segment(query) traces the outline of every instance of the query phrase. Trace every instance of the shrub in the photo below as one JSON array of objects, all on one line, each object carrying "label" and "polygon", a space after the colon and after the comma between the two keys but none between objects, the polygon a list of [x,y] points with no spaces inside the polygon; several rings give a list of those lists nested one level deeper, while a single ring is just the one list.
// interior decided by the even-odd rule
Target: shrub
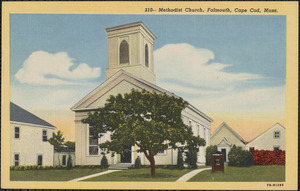
[{"label": "shrub", "polygon": [[108,168],[108,161],[104,153],[103,156],[101,160],[100,167],[100,168],[104,169]]},{"label": "shrub", "polygon": [[191,168],[197,168],[197,151],[188,151],[184,153],[186,154],[185,164],[186,163],[187,163],[190,169]]},{"label": "shrub", "polygon": [[182,155],[182,152],[180,151],[178,151],[177,164],[177,168],[182,169],[180,170],[184,169],[184,163]]},{"label": "shrub", "polygon": [[73,167],[72,163],[72,159],[70,154],[68,157],[67,164],[67,169],[71,169]]},{"label": "shrub", "polygon": [[43,169],[43,167],[39,165],[40,166],[37,166],[38,171],[39,170]]},{"label": "shrub", "polygon": [[253,156],[251,152],[247,151],[242,149],[242,147],[237,147],[234,145],[231,149],[228,154],[228,158],[229,162],[228,165],[231,166],[240,166],[238,167],[247,166],[251,166],[253,163]]},{"label": "shrub", "polygon": [[215,145],[211,145],[207,147],[206,150],[206,164],[207,166],[211,166],[212,158],[212,154],[218,151],[217,148],[217,146]]},{"label": "shrub", "polygon": [[135,161],[134,168],[139,169],[141,168],[141,160],[139,156],[138,156]]},{"label": "shrub", "polygon": [[279,150],[272,151],[260,150],[256,150],[252,152],[253,156],[253,164],[256,165],[284,165],[285,163],[285,151]]},{"label": "shrub", "polygon": [[10,170],[15,170],[15,166],[13,165],[11,165],[10,168]]}]

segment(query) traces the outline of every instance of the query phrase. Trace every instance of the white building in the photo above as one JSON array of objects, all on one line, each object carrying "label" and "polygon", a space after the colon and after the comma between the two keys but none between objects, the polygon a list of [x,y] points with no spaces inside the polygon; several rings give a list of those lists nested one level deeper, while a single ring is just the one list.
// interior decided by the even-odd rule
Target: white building
[{"label": "white building", "polygon": [[[98,108],[103,107],[107,99],[110,95],[114,95],[128,93],[133,89],[143,90],[144,89],[150,92],[155,91],[159,93],[165,93],[176,96],[172,93],[155,85],[156,79],[154,72],[153,53],[153,43],[156,38],[148,28],[142,22],[138,22],[106,29],[108,40],[108,67],[106,71],[106,81],[91,92],[71,108],[75,113],[75,137],[76,148],[75,152],[76,158],[76,165],[96,165],[100,164],[101,155],[98,144],[110,139],[110,135],[107,134],[100,139],[93,136],[93,131],[88,124],[84,124],[81,120],[87,118],[89,112],[94,111]],[[195,135],[199,135],[206,140],[206,146],[210,145],[210,127],[211,119],[192,105],[188,105],[182,113],[182,118],[185,124],[192,126]],[[138,155],[140,156],[142,164],[150,164],[143,153],[136,153],[137,147],[132,145],[129,152],[123,155],[107,156],[109,164],[124,163],[129,163],[133,164]],[[177,164],[177,151],[169,149],[155,156],[155,161],[157,165]],[[205,147],[201,147],[198,156],[198,164],[205,164]]]},{"label": "white building", "polygon": [[279,149],[281,150],[285,150],[285,129],[281,124],[277,123],[271,127],[264,132],[259,135],[248,143],[246,146],[247,149],[253,148],[256,150],[275,150]]},{"label": "white building", "polygon": [[67,148],[68,147],[63,147],[63,149],[59,152],[58,153],[55,149],[54,152],[53,165],[56,166],[67,166],[67,162],[69,157],[70,156],[72,160],[72,166],[75,166],[75,150]]},{"label": "white building", "polygon": [[242,147],[244,149],[245,149],[246,141],[241,137],[240,137],[238,133],[237,133],[229,126],[224,122],[214,131],[214,132],[211,136],[211,145],[217,145],[217,147],[218,151],[222,152],[224,157],[224,161],[227,162],[228,162],[228,154],[231,149],[233,146],[234,145]]},{"label": "white building", "polygon": [[53,165],[53,146],[46,140],[51,137],[56,127],[41,119],[33,114],[18,106],[11,102],[10,103],[10,112],[11,134],[11,149],[10,164],[13,165]]}]

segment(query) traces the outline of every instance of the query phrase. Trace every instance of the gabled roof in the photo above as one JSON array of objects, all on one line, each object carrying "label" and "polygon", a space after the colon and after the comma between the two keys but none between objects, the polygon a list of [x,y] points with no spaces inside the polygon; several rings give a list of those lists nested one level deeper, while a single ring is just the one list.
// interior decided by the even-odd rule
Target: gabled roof
[{"label": "gabled roof", "polygon": [[[175,95],[175,94],[164,89],[156,85],[146,81],[131,74],[121,69],[108,79],[101,84],[87,95],[78,102],[72,107],[71,108],[72,111],[81,110],[76,108],[79,106],[85,101],[94,95],[94,94],[107,85],[112,81],[118,77],[123,74],[128,76],[136,80],[145,85],[150,87],[159,92],[169,94],[167,95],[173,96],[178,98],[180,96]],[[212,122],[213,120],[206,115],[195,107],[193,105],[189,104],[187,107],[203,117],[209,121]]]},{"label": "gabled roof", "polygon": [[227,145],[231,146],[232,145],[224,136],[223,139],[221,139],[217,145],[219,145],[224,141]]},{"label": "gabled roof", "polygon": [[10,121],[25,123],[37,125],[49,127],[54,128],[56,127],[54,126],[40,118],[33,114],[29,112],[15,104],[11,102],[10,103]]},{"label": "gabled roof", "polygon": [[234,135],[245,144],[248,143],[241,137],[232,129],[224,122],[214,131],[215,132],[211,135],[211,139],[220,131],[222,127],[225,127]]},{"label": "gabled roof", "polygon": [[268,132],[270,130],[276,126],[278,126],[284,129],[285,131],[285,127],[278,123],[275,124],[260,134],[250,141],[249,140],[248,144],[252,142],[263,135],[264,134]]}]

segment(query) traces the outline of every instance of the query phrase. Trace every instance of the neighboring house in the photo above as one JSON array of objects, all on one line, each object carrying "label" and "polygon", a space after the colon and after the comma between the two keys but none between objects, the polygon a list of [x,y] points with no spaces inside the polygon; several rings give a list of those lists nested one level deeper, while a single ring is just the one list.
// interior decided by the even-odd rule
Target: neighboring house
[{"label": "neighboring house", "polygon": [[52,135],[56,127],[43,120],[31,113],[11,102],[10,103],[10,113],[11,135],[10,149],[11,153],[10,160],[10,165],[16,165],[14,166],[23,165],[53,165],[53,146],[47,141]]},{"label": "neighboring house", "polygon": [[54,152],[53,165],[56,166],[67,166],[67,162],[70,155],[71,156],[72,162],[72,166],[75,166],[75,151],[74,149],[70,149],[66,147],[62,147],[64,148],[59,152],[58,153],[55,149]]},{"label": "neighboring house", "polygon": [[[110,134],[106,134],[100,138],[95,137],[93,131],[93,126],[82,123],[82,119],[88,118],[88,113],[94,111],[99,108],[104,106],[105,102],[110,95],[114,95],[128,93],[133,89],[143,90],[144,89],[150,92],[154,91],[160,93],[177,96],[172,93],[156,85],[156,78],[154,73],[153,52],[153,42],[156,38],[146,26],[142,22],[138,22],[106,29],[108,37],[108,67],[106,71],[106,81],[99,86],[82,99],[71,108],[75,113],[75,137],[76,148],[75,152],[76,158],[76,165],[96,165],[100,164],[101,155],[101,151],[98,144],[110,139]],[[204,138],[206,142],[206,147],[201,147],[198,155],[198,164],[205,164],[205,149],[210,143],[210,127],[211,119],[192,105],[188,105],[182,112],[182,118],[185,124],[192,126],[194,134]],[[140,156],[142,164],[149,164],[143,153],[136,153],[137,146],[129,146],[130,152],[124,155],[115,155],[113,158],[110,154],[106,156],[109,164],[124,163],[129,163],[133,164],[138,155]],[[157,165],[177,164],[177,150],[168,149],[155,156],[155,160]]]},{"label": "neighboring house", "polygon": [[241,137],[231,128],[224,122],[223,122],[214,132],[211,136],[211,145],[217,145],[218,151],[221,151],[223,154],[225,163],[226,162],[228,162],[228,154],[231,149],[233,145],[240,146],[244,149],[245,149],[245,147],[246,141]]},{"label": "neighboring house", "polygon": [[248,149],[253,148],[256,150],[275,150],[279,149],[281,150],[285,150],[285,129],[281,124],[277,123],[271,127],[264,132],[259,135],[247,144],[246,147]]}]

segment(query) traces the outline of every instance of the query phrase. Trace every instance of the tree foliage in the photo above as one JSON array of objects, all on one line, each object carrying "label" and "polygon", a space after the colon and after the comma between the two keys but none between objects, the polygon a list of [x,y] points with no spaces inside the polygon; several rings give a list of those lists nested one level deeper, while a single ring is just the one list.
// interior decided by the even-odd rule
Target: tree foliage
[{"label": "tree foliage", "polygon": [[141,160],[139,156],[138,156],[135,161],[134,168],[139,169],[141,168]]},{"label": "tree foliage", "polygon": [[67,161],[67,168],[70,169],[73,167],[71,155],[69,155]]},{"label": "tree foliage", "polygon": [[243,150],[241,146],[236,147],[236,145],[233,145],[233,146],[229,152],[228,154],[229,166],[240,166],[238,167],[247,166],[251,166],[253,163],[253,156],[251,152],[246,150]]},{"label": "tree foliage", "polygon": [[184,161],[183,160],[182,151],[178,150],[177,164],[177,168],[181,169],[180,170],[184,169]]},{"label": "tree foliage", "polygon": [[70,149],[75,150],[75,142],[73,141],[67,141],[63,144],[65,145]]},{"label": "tree foliage", "polygon": [[103,169],[107,169],[108,167],[108,161],[104,153],[100,163],[100,168]]},{"label": "tree foliage", "polygon": [[62,149],[64,144],[64,139],[63,134],[59,129],[56,134],[55,132],[51,135],[53,136],[49,139],[48,140],[49,143],[54,146],[54,148],[57,152],[61,152]]},{"label": "tree foliage", "polygon": [[[54,148],[57,152],[61,152],[62,148],[63,150],[64,140],[63,133],[59,130],[58,129],[57,133],[53,132],[52,137],[49,139],[48,140],[49,143],[54,146]],[[58,156],[59,166],[60,166],[59,154]]]},{"label": "tree foliage", "polygon": [[218,151],[217,148],[217,146],[215,145],[211,145],[207,147],[206,150],[206,164],[207,166],[211,166],[212,158],[212,154]]},{"label": "tree foliage", "polygon": [[89,113],[89,117],[83,120],[84,123],[88,123],[94,126],[97,133],[101,135],[108,132],[111,132],[111,140],[100,144],[100,147],[108,153],[112,151],[122,155],[123,151],[123,145],[137,145],[138,147],[137,152],[143,152],[151,165],[151,175],[155,176],[155,163],[154,156],[160,151],[171,148],[175,149],[179,147],[178,145],[184,145],[193,135],[191,127],[184,124],[181,117],[181,111],[189,104],[181,98],[170,96],[164,93],[160,94],[155,92],[139,91],[133,89],[130,93],[126,93],[123,95],[119,94],[115,96],[110,96],[104,106],[93,113]]},{"label": "tree foliage", "polygon": [[188,164],[189,168],[197,168],[197,161],[198,155],[197,157],[199,150],[199,146],[205,146],[206,143],[204,139],[203,139],[198,136],[195,136],[191,137],[187,142],[187,146],[186,144],[185,149],[188,149],[185,152],[186,157],[185,162]]}]

